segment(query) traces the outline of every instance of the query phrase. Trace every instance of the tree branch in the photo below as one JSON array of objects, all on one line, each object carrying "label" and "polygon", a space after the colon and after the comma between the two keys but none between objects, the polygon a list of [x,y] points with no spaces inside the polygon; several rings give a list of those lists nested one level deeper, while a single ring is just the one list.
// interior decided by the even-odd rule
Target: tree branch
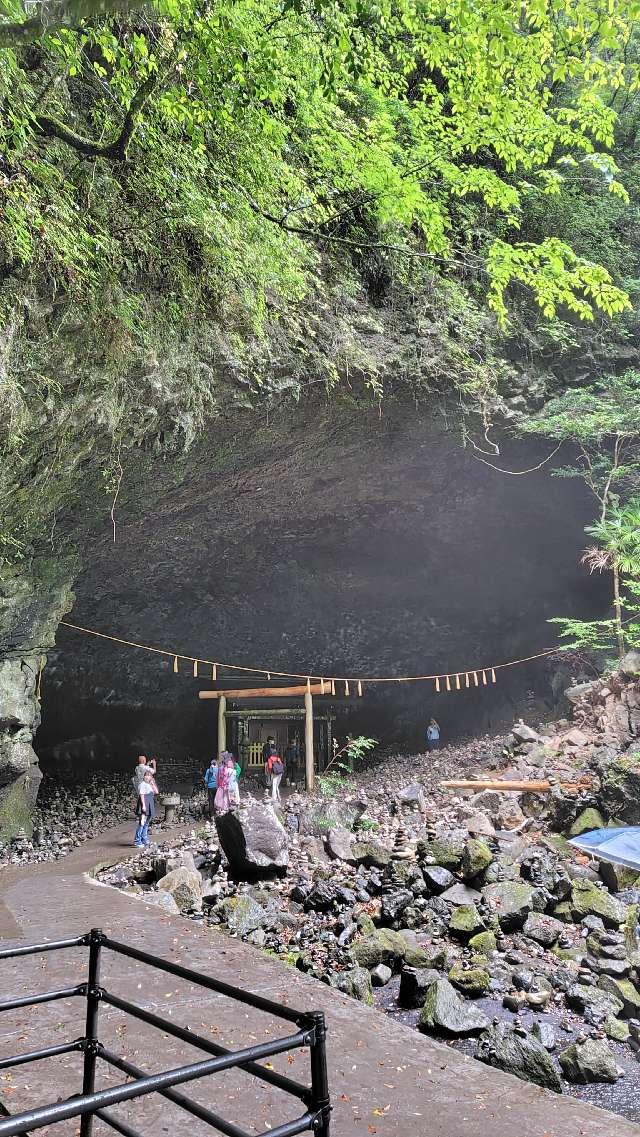
[{"label": "tree branch", "polygon": [[41,134],[48,138],[57,138],[80,153],[88,156],[101,157],[117,161],[124,161],[136,126],[137,117],[158,83],[157,73],[152,73],[142,84],[131,100],[119,135],[110,143],[102,144],[83,137],[57,119],[47,116],[36,116],[36,124]]},{"label": "tree branch", "polygon": [[38,15],[26,21],[0,23],[0,49],[17,48],[34,41],[49,33],[65,28],[77,27],[83,20],[118,12],[124,12],[144,6],[144,0],[68,0],[54,4],[41,0]]}]

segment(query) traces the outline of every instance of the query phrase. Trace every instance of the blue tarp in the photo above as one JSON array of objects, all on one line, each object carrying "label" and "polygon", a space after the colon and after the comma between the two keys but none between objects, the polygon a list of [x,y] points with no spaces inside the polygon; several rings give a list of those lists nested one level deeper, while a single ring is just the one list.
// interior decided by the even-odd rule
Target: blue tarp
[{"label": "blue tarp", "polygon": [[598,859],[625,866],[635,870],[640,874],[640,826],[620,828],[603,828],[588,832],[570,840],[570,844]]}]

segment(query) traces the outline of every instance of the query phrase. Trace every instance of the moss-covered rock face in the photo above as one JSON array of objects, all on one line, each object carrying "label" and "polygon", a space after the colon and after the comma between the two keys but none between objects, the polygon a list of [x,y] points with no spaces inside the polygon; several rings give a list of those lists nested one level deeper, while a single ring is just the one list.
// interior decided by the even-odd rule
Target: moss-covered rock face
[{"label": "moss-covered rock face", "polygon": [[46,659],[45,652],[52,644],[59,621],[72,605],[69,583],[72,565],[42,559],[33,563],[29,571],[6,573],[0,579],[0,838],[11,837],[20,827],[30,832],[32,811],[41,777],[38,761],[32,743],[40,722],[40,675]]}]

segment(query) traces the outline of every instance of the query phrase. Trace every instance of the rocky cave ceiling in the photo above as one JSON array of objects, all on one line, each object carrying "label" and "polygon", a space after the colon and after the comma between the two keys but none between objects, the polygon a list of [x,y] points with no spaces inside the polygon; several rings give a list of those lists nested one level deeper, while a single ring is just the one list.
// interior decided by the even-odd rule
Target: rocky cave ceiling
[{"label": "rocky cave ceiling", "polygon": [[[153,457],[140,475],[127,470],[115,544],[106,512],[102,535],[84,549],[85,568],[77,583],[72,621],[120,636],[205,657],[317,674],[393,674],[452,670],[524,656],[556,642],[549,616],[600,614],[606,603],[605,583],[578,565],[591,504],[579,484],[550,477],[548,467],[520,478],[501,474],[478,461],[472,449],[463,448],[456,423],[411,404],[386,406],[383,413],[316,401],[271,416],[249,412],[231,426],[221,423],[185,461],[178,480],[173,457]],[[214,711],[195,697],[203,684],[185,672],[175,676],[169,660],[94,640],[61,627],[44,676],[42,725],[36,747],[44,757],[60,753],[69,739],[98,734],[110,752],[128,762],[133,749],[205,757],[214,743]],[[495,729],[536,699],[548,711],[553,702],[550,666],[538,664],[504,673],[495,688],[436,697],[430,684],[366,690],[363,700],[337,700],[338,729],[365,729],[387,742],[415,747],[421,740],[425,716],[437,714],[447,736]],[[505,443],[498,463],[512,469],[533,465],[545,452],[540,444]]]}]

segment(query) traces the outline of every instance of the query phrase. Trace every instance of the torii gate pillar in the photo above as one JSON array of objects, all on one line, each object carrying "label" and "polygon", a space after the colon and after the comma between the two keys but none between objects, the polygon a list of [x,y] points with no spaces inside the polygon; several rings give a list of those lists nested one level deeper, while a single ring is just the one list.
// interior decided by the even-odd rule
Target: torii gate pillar
[{"label": "torii gate pillar", "polygon": [[306,788],[307,792],[312,792],[314,788],[314,740],[313,717],[313,698],[311,692],[307,690],[304,697],[305,709],[305,774]]},{"label": "torii gate pillar", "polygon": [[226,720],[225,716],[226,708],[226,700],[225,696],[220,696],[218,702],[218,719],[217,742],[217,747],[218,755],[226,750]]}]

